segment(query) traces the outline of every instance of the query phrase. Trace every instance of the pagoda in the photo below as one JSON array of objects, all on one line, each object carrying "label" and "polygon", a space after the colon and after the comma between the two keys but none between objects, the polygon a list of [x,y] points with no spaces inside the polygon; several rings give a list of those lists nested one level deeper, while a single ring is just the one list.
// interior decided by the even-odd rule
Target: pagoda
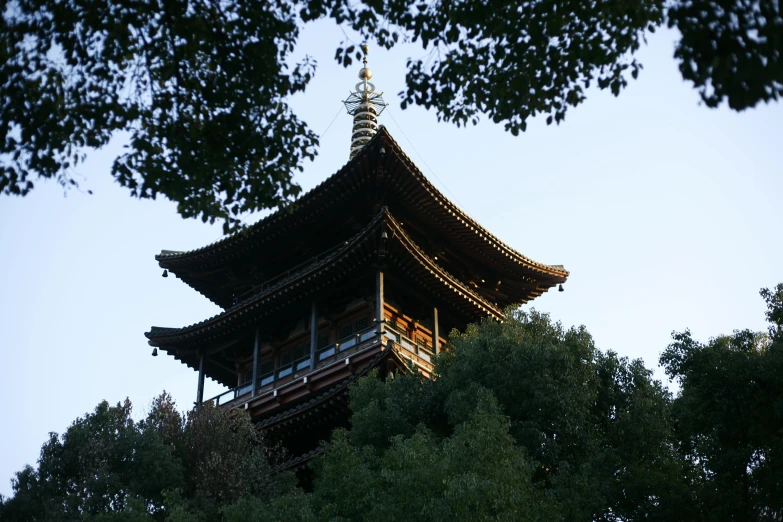
[{"label": "pagoda", "polygon": [[291,458],[278,469],[301,469],[336,427],[348,427],[348,386],[375,367],[380,376],[414,367],[425,376],[432,376],[434,355],[447,348],[445,334],[489,316],[502,321],[504,307],[525,303],[567,280],[568,273],[562,266],[537,263],[502,242],[465,213],[432,185],[377,119],[386,105],[374,88],[366,54],[355,90],[344,103],[354,119],[349,162],[287,209],[278,210],[241,233],[233,234],[205,247],[186,252],[163,251],[155,257],[166,276],[170,272],[223,309],[222,313],[182,328],[153,327],[146,334],[155,356],[159,349],[198,372],[197,405],[204,404],[204,379],[209,376],[229,390],[208,400],[217,406],[245,409],[268,440],[283,446]]}]

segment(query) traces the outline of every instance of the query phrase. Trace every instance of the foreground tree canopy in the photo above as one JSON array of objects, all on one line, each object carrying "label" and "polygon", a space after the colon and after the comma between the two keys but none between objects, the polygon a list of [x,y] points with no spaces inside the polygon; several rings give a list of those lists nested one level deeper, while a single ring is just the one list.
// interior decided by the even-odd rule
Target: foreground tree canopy
[{"label": "foreground tree canopy", "polygon": [[182,418],[165,395],[156,400],[147,418],[135,424],[130,418],[130,405],[99,405],[95,412],[77,420],[61,438],[55,435],[43,446],[38,468],[27,467],[12,480],[14,497],[0,501],[0,520],[12,522],[54,520],[194,522],[219,519],[225,522],[310,521],[619,521],[783,521],[783,284],[763,292],[771,325],[769,333],[738,332],[700,344],[687,332],[675,333],[673,342],[661,355],[661,365],[682,387],[676,399],[641,363],[599,351],[585,328],[564,329],[541,313],[510,312],[505,322],[486,321],[450,338],[450,350],[435,359],[439,380],[429,381],[412,372],[381,380],[372,375],[359,380],[351,390],[351,431],[337,430],[314,465],[312,491],[295,490],[291,475],[270,475],[269,456],[283,458],[276,449],[265,449],[244,411],[230,412],[208,407]]},{"label": "foreground tree canopy", "polygon": [[0,503],[0,520],[8,522],[60,521],[213,520],[218,518],[221,509],[242,499],[255,499],[268,502],[294,487],[294,477],[285,474],[272,477],[265,447],[247,414],[206,407],[183,416],[177,412],[170,397],[165,393],[154,401],[147,417],[139,422],[132,421],[130,401],[111,407],[106,401],[98,405],[94,412],[76,420],[61,437],[53,433],[42,448],[37,468],[28,467],[17,473],[13,483],[14,496]]},{"label": "foreground tree canopy", "polygon": [[338,432],[322,460],[309,507],[312,519],[385,520],[531,520],[682,520],[676,509],[683,504],[682,462],[673,450],[668,412],[671,397],[639,361],[631,361],[598,351],[585,328],[565,330],[542,314],[515,312],[503,323],[488,321],[450,339],[453,349],[437,361],[438,380],[430,383],[413,373],[390,380],[365,379],[351,391],[353,413],[351,433]]},{"label": "foreground tree canopy", "polygon": [[[684,78],[692,81],[709,107],[726,102],[736,111],[778,98],[783,91],[783,21],[778,0],[732,1],[653,0],[585,2],[580,0],[411,2],[337,0],[242,2],[232,0],[80,1],[6,0],[3,4],[0,61],[0,190],[5,194],[27,195],[35,178],[55,179],[65,187],[78,185],[74,173],[86,150],[100,148],[121,131],[130,134],[129,150],[114,160],[111,174],[137,198],[153,198],[162,195],[177,203],[181,216],[223,221],[225,230],[238,226],[240,213],[283,205],[301,193],[291,175],[316,154],[317,137],[289,108],[286,99],[306,87],[317,67],[313,59],[294,57],[299,30],[311,21],[328,17],[386,48],[405,41],[419,42],[430,55],[408,62],[407,89],[400,93],[402,108],[412,103],[435,109],[438,117],[461,126],[485,116],[515,134],[524,130],[530,117],[543,114],[549,123],[564,119],[567,109],[582,103],[591,84],[610,89],[616,96],[642,66],[633,57],[648,33],[665,23],[678,29],[682,36],[675,53]],[[341,43],[335,57],[347,67],[358,54],[355,44]]]},{"label": "foreground tree canopy", "polygon": [[678,380],[682,390],[672,410],[679,453],[686,459],[691,478],[690,485],[694,495],[694,505],[708,520],[783,520],[783,283],[773,289],[760,292],[767,304],[768,333],[757,333],[746,330],[713,339],[706,344],[694,340],[689,331],[674,334],[674,341],[662,355],[660,361],[669,376]]}]

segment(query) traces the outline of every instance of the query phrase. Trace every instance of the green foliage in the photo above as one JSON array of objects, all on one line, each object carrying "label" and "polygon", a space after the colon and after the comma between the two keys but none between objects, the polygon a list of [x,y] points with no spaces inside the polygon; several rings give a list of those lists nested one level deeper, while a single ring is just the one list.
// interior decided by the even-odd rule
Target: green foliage
[{"label": "green foliage", "polygon": [[93,413],[76,420],[61,437],[53,433],[42,448],[38,469],[27,467],[13,481],[14,497],[4,504],[2,512],[4,520],[79,520],[83,514],[99,515],[114,511],[118,512],[133,511],[137,505],[136,496],[142,495],[153,511],[162,502],[159,486],[178,476],[176,463],[170,451],[130,419],[131,405],[128,400],[112,408],[105,401],[98,405]]},{"label": "green foliage", "polygon": [[[389,49],[399,41],[419,41],[429,52],[424,58],[408,60],[407,89],[400,93],[403,107],[413,103],[435,109],[439,117],[459,125],[476,124],[482,114],[515,135],[526,130],[528,118],[545,114],[547,123],[563,121],[569,107],[577,106],[586,99],[586,91],[592,84],[618,95],[630,78],[637,78],[642,66],[634,57],[647,35],[665,22],[682,34],[675,53],[684,79],[692,81],[709,107],[715,107],[725,101],[737,111],[765,102],[778,99],[783,92],[783,18],[778,0],[735,1],[729,0],[658,0],[585,2],[578,0],[507,0],[434,2],[423,0],[400,2],[392,0],[352,3],[342,0],[310,2],[304,19],[329,15]],[[336,59],[350,65],[353,45],[338,47]]]},{"label": "green foliage", "polygon": [[670,451],[669,394],[640,361],[629,361],[611,352],[604,354],[597,350],[589,333],[582,327],[565,330],[544,313],[514,311],[501,323],[489,321],[451,339],[455,348],[438,362],[441,381],[453,401],[472,394],[471,387],[480,386],[492,391],[511,420],[511,432],[518,444],[525,448],[541,467],[535,481],[553,496],[565,519],[637,518],[678,518],[666,511],[662,496],[671,504],[677,489],[678,466],[676,456]]},{"label": "green foliage", "polygon": [[678,29],[682,36],[674,55],[680,62],[680,70],[684,78],[694,83],[707,106],[715,107],[725,100],[734,111],[754,107],[760,101],[766,102],[778,100],[783,91],[783,16],[779,0],[758,0],[750,1],[716,0],[704,1],[683,0],[673,3],[669,13],[668,25]]},{"label": "green foliage", "polygon": [[450,337],[450,350],[436,357],[436,381],[427,380],[414,371],[379,380],[376,373],[358,380],[350,389],[351,431],[337,430],[314,465],[314,489],[308,494],[294,488],[293,475],[272,476],[263,443],[244,410],[230,412],[208,406],[182,417],[167,394],[157,398],[144,421],[132,421],[130,402],[111,407],[105,402],[43,445],[37,469],[27,466],[12,480],[14,497],[0,500],[0,521],[176,522],[277,522],[426,520],[595,521],[639,520],[776,521],[783,519],[783,285],[760,292],[768,305],[769,334],[740,331],[699,344],[688,332],[678,333],[659,361],[669,376],[681,384],[676,400],[638,359],[633,361],[597,350],[585,327],[567,329],[539,312],[510,311],[503,323],[488,319]]},{"label": "green foliage", "polygon": [[285,0],[266,2],[228,2],[169,0],[146,2],[111,1],[100,2],[9,0],[3,2],[2,31],[0,35],[0,137],[0,192],[25,196],[33,187],[32,177],[55,178],[64,186],[77,186],[72,169],[83,160],[85,148],[100,148],[119,132],[130,134],[130,150],[115,159],[111,174],[137,198],[156,198],[159,194],[177,202],[182,217],[199,217],[206,221],[223,220],[226,230],[237,223],[237,214],[286,203],[301,191],[290,177],[306,157],[313,159],[318,138],[291,111],[285,99],[293,93],[304,89],[317,65],[306,57],[291,70],[287,64],[298,34],[296,3]]},{"label": "green foliage", "polygon": [[229,415],[224,409],[206,406],[189,412],[182,438],[182,449],[185,475],[188,479],[188,495],[202,511],[216,511],[219,506],[232,504],[246,496],[267,500],[279,496],[283,489],[295,486],[292,482],[272,478],[269,474],[271,470],[261,437],[246,412],[234,411]]},{"label": "green foliage", "polygon": [[767,289],[761,289],[760,294],[767,304],[766,318],[770,324],[769,333],[771,338],[776,339],[783,334],[783,283],[776,286],[773,290]]},{"label": "green foliage", "polygon": [[671,397],[642,364],[599,352],[585,328],[565,330],[542,313],[514,311],[502,323],[488,320],[450,338],[451,350],[436,359],[437,381],[429,381],[413,372],[382,381],[373,376],[359,380],[351,391],[351,433],[337,432],[316,467],[315,488],[299,515],[325,520],[682,520],[686,492],[682,463],[674,449],[669,414]]},{"label": "green foliage", "polygon": [[[689,331],[673,334],[674,341],[662,354],[660,362],[670,377],[679,381],[682,390],[674,405],[674,414],[681,453],[690,465],[689,476],[701,517],[705,520],[781,520],[783,516],[783,338],[773,322],[773,336],[755,333],[746,330],[712,339],[706,345],[694,340]],[[778,321],[783,287],[779,284],[775,292],[761,291],[768,304],[768,319]]]},{"label": "green foliage", "polygon": [[155,520],[183,521],[190,520],[212,520],[218,517],[222,507],[243,498],[266,502],[293,487],[292,477],[285,475],[271,478],[262,440],[244,411],[233,412],[206,406],[183,417],[177,412],[171,397],[164,393],[154,401],[147,417],[139,422],[132,421],[130,401],[112,407],[104,401],[94,411],[77,420],[60,436],[53,433],[43,446],[37,469],[28,466],[12,480],[14,495],[0,503],[0,520],[11,522],[57,521],[128,522]]},{"label": "green foliage", "polygon": [[[407,90],[401,93],[403,108],[412,103],[435,109],[439,117],[459,125],[476,124],[481,113],[515,135],[526,129],[528,118],[541,114],[547,115],[547,123],[564,119],[567,109],[585,101],[585,90],[593,84],[610,89],[616,96],[627,83],[627,72],[636,77],[641,66],[631,56],[640,46],[646,30],[663,23],[664,0],[586,2],[579,0],[532,0],[474,2],[469,0],[433,3],[426,0],[412,2],[383,1],[355,4],[336,0],[331,6],[356,29],[389,48],[399,40],[419,41],[430,53],[422,59],[408,61]],[[337,59],[347,63],[351,47],[338,49]]]},{"label": "green foliage", "polygon": [[[358,444],[344,431],[336,432],[319,465],[314,493],[301,511],[318,520],[373,520],[382,521],[405,520],[539,520],[547,504],[544,495],[535,490],[531,482],[534,467],[521,448],[517,447],[509,433],[509,424],[491,393],[485,390],[474,398],[474,406],[465,421],[455,426],[450,437],[439,437],[420,424],[410,436],[397,435],[391,438],[383,449]],[[381,388],[407,393],[407,384],[387,388],[376,379],[365,379],[365,388],[373,382]],[[402,377],[400,381],[417,382],[416,378]]]},{"label": "green foliage", "polygon": [[[427,56],[407,61],[406,89],[400,93],[402,108],[415,103],[435,110],[439,118],[461,125],[476,124],[483,115],[516,135],[526,129],[529,118],[543,114],[548,124],[564,120],[567,110],[582,103],[591,84],[617,95],[643,67],[634,57],[648,33],[666,21],[683,35],[675,54],[684,78],[694,82],[709,107],[725,101],[736,111],[778,98],[783,90],[783,19],[778,1],[607,0],[591,3],[580,0],[399,1],[273,0],[268,2],[161,0],[151,2],[4,0],[0,36],[0,193],[26,195],[33,187],[34,178],[55,179],[65,187],[78,186],[75,171],[88,149],[99,149],[120,133],[130,136],[129,150],[114,160],[111,175],[136,198],[164,196],[177,203],[181,216],[223,222],[226,232],[239,226],[241,213],[286,205],[301,192],[291,175],[316,154],[317,138],[286,104],[291,94],[304,90],[315,72],[316,62],[305,56],[290,68],[300,29],[312,20],[327,17],[388,49],[401,41],[420,42]],[[356,45],[341,43],[336,52],[337,61],[348,67],[359,55]]]}]

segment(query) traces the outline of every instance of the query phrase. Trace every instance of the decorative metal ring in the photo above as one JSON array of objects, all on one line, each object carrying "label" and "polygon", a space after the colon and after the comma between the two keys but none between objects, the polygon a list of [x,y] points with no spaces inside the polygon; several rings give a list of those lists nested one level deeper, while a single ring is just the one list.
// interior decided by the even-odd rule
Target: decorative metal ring
[{"label": "decorative metal ring", "polygon": [[377,118],[377,115],[371,112],[365,111],[361,112],[357,112],[354,116],[354,121],[355,121],[360,117],[366,117],[367,120],[374,120]]},{"label": "decorative metal ring", "polygon": [[364,88],[364,82],[357,83],[355,87],[357,91],[362,92],[373,93],[375,90],[375,85],[372,83],[368,81],[367,84],[369,88],[367,89]]}]

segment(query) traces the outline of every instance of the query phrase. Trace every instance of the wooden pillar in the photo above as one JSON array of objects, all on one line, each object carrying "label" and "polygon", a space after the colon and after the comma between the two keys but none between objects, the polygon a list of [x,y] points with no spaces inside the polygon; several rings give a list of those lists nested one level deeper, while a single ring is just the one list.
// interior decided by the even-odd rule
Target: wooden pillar
[{"label": "wooden pillar", "polygon": [[376,319],[379,325],[383,322],[384,316],[384,274],[380,268],[376,270]]},{"label": "wooden pillar", "polygon": [[433,309],[433,341],[432,339],[433,350],[436,355],[440,352],[439,322],[438,315],[438,310],[435,306]]},{"label": "wooden pillar", "polygon": [[316,301],[313,299],[311,308],[310,337],[310,370],[314,372],[316,364],[316,356],[318,337],[318,318]]},{"label": "wooden pillar", "polygon": [[258,369],[259,347],[259,329],[257,328],[255,329],[254,350],[253,356],[252,379],[252,388],[251,397],[255,397],[257,392],[258,376]]},{"label": "wooden pillar", "polygon": [[198,381],[197,398],[196,405],[199,409],[203,401],[204,383],[204,356],[202,353],[199,358],[199,372]]}]

